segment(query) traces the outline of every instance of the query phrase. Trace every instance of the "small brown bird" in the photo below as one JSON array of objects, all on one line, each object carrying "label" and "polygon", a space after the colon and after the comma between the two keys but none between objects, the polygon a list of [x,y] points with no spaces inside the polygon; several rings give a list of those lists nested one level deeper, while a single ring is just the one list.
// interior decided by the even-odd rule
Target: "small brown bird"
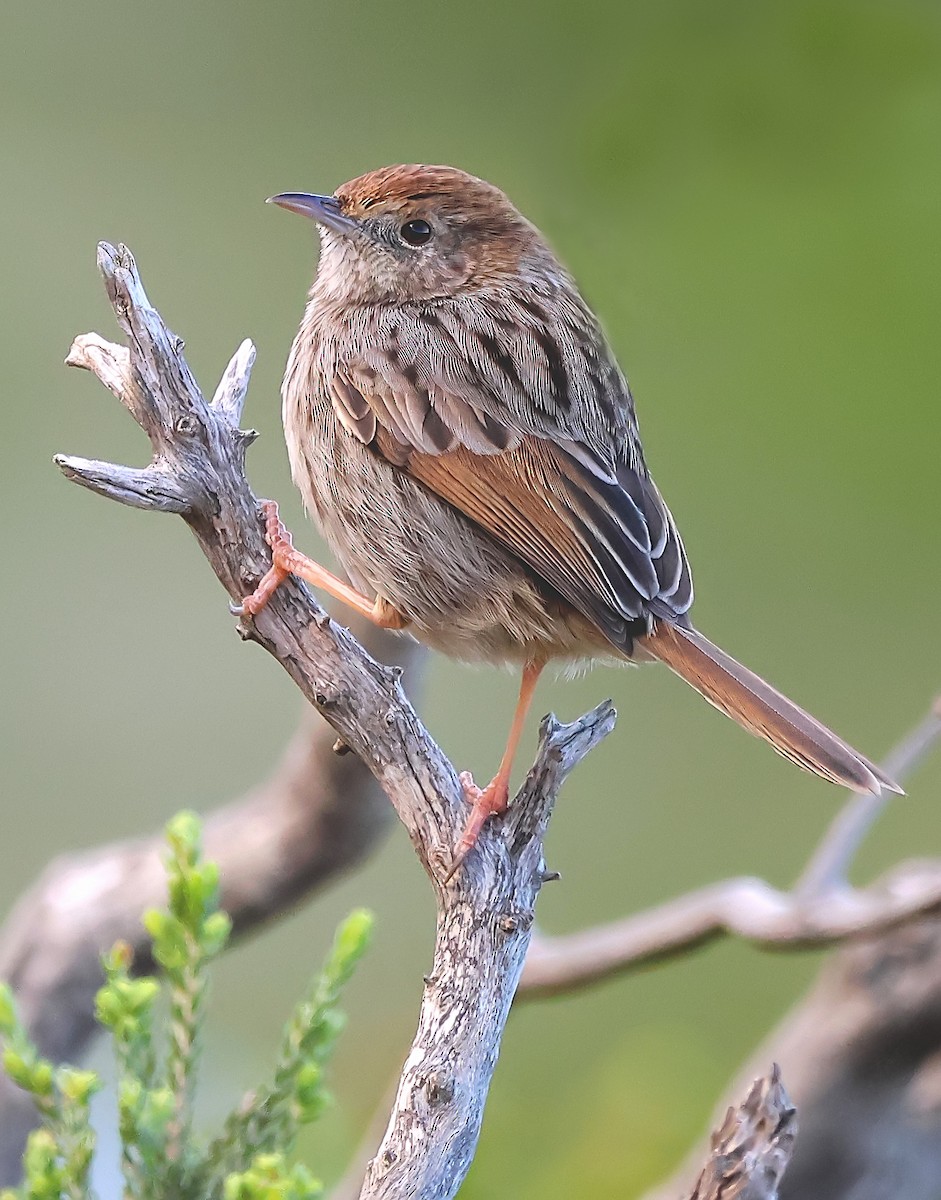
[{"label": "small brown bird", "polygon": [[512,761],[539,674],[549,660],[662,660],[718,708],[800,767],[859,792],[900,791],[880,769],[697,631],[688,618],[693,596],[689,565],[676,525],[645,464],[631,392],[593,313],[542,237],[499,189],[462,171],[444,166],[402,165],[374,171],[341,186],[333,196],[285,192],[270,201],[317,221],[322,241],[319,266],[287,365],[283,388],[283,419],[294,481],[353,585],[349,586],[295,550],[272,505],[267,510],[274,566],[242,609],[256,614],[288,573],[298,575],[390,629],[409,629],[418,639],[457,659],[522,665],[522,686],[505,753],[493,781],[482,791],[462,777],[473,808],[451,872],[468,852],[488,815],[506,810]]}]

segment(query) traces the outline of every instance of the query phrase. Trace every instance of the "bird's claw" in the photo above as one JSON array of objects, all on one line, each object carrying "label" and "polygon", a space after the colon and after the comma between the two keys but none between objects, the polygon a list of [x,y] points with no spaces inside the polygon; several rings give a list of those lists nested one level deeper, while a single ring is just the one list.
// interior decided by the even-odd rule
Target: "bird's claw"
[{"label": "bird's claw", "polygon": [[490,817],[505,812],[508,806],[508,797],[506,784],[498,777],[493,780],[483,790],[476,784],[470,771],[463,771],[458,776],[465,799],[472,808],[461,837],[456,847],[452,861],[442,881],[446,884],[452,879],[475,845],[482,829]]}]

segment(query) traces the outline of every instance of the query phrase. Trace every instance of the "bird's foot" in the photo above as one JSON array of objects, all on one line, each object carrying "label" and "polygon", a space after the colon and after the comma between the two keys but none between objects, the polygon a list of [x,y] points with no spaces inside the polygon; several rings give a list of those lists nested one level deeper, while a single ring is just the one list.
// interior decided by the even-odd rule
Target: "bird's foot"
[{"label": "bird's foot", "polygon": [[484,825],[491,816],[502,814],[507,810],[509,801],[507,780],[499,774],[482,790],[475,783],[471,772],[465,771],[458,776],[466,799],[471,806],[471,811],[462,835],[455,849],[454,856],[443,881],[447,883],[455,874],[473,848]]},{"label": "bird's foot", "polygon": [[272,552],[272,565],[251,594],[245,597],[240,606],[232,606],[232,612],[236,615],[256,615],[263,610],[276,590],[292,573],[289,563],[291,555],[295,555],[292,536],[280,519],[277,501],[264,500],[262,504],[265,520],[266,540]]},{"label": "bird's foot", "polygon": [[340,600],[382,628],[397,630],[405,629],[410,622],[408,618],[383,597],[370,600],[314,561],[294,548],[292,536],[280,519],[277,502],[268,500],[261,502],[265,519],[266,539],[272,553],[272,565],[251,595],[245,597],[240,605],[230,607],[235,615],[256,615],[263,610],[280,585],[291,575],[300,578]]}]

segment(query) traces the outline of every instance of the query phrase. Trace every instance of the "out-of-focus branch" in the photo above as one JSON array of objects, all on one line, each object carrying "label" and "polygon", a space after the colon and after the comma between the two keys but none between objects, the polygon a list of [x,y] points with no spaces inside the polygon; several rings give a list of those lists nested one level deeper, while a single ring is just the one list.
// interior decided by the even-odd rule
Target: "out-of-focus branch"
[{"label": "out-of-focus branch", "polygon": [[[941,861],[905,863],[887,877],[886,893],[926,902],[903,919],[862,932],[826,963],[816,985],[760,1047],[727,1092],[731,1098],[769,1057],[781,1063],[800,1111],[802,1132],[791,1168],[781,1190],[781,1200],[938,1200],[941,1166],[941,901],[926,903],[941,882]],[[831,824],[795,892],[816,908],[849,891],[845,878],[854,854],[879,812],[879,806],[853,798]],[[941,702],[936,700],[929,714],[888,757],[884,769],[906,775],[922,760],[941,733]],[[689,1186],[704,1152],[699,1145],[672,1178],[649,1194],[644,1200],[671,1200]]]},{"label": "out-of-focus branch", "polygon": [[[853,794],[834,820],[806,867],[794,890],[797,894],[809,899],[844,887],[852,861],[869,832],[889,801],[891,793],[877,795]],[[906,778],[929,752],[941,734],[941,696],[938,696],[923,719],[890,753],[884,761],[884,769],[888,772],[896,771],[899,778]]]},{"label": "out-of-focus branch", "polygon": [[[900,928],[846,946],[826,962],[815,985],[754,1054],[730,1086],[728,1096],[735,1096],[770,1053],[779,1061],[800,1114],[801,1130],[792,1163],[781,1190],[781,1200],[937,1200],[941,1175],[941,914],[914,920]],[[705,1151],[698,1145],[673,1177],[646,1196],[644,1200],[671,1200],[687,1191]]]},{"label": "out-of-focus branch", "polygon": [[[205,821],[206,852],[220,867],[222,902],[239,934],[247,933],[357,864],[390,828],[395,814],[359,757],[333,753],[334,731],[312,711],[305,717],[272,776],[249,793],[217,809]],[[95,992],[102,981],[99,956],[119,939],[133,946],[138,968],[149,967],[149,943],[140,919],[146,909],[163,903],[167,879],[161,860],[166,840],[156,836],[104,846],[54,860],[21,898],[0,930],[0,976],[15,988],[21,1014],[43,1054],[55,1060],[78,1060],[99,1028],[93,1018]],[[0,1184],[11,1184],[18,1178],[24,1140],[37,1119],[33,1103],[0,1072]],[[368,648],[405,668],[411,691],[416,683],[423,652],[413,641],[395,638],[356,617],[350,621]]]},{"label": "out-of-focus branch", "polygon": [[732,935],[766,948],[823,946],[893,927],[941,905],[941,861],[909,861],[898,866],[869,887],[829,893],[809,903],[757,879],[732,879],[704,887],[645,912],[569,935],[535,937],[520,986],[520,999],[568,992],[660,959],[676,956],[719,936]]},{"label": "out-of-focus branch", "polygon": [[[466,804],[457,774],[420,723],[401,686],[401,669],[379,665],[346,630],[334,624],[302,584],[289,579],[256,618],[242,622],[241,633],[267,649],[381,785],[406,829],[437,895],[438,917],[434,967],[426,982],[415,1041],[406,1062],[383,1143],[367,1171],[362,1198],[417,1196],[445,1200],[458,1190],[475,1151],[484,1106],[505,1023],[530,941],[535,897],[546,878],[541,845],[558,790],[569,771],[614,726],[614,709],[606,703],[570,726],[544,720],[536,763],[508,813],[485,828],[475,849],[451,880],[446,874],[466,819]],[[233,601],[252,589],[270,564],[256,502],[244,474],[244,455],[255,434],[237,428],[254,353],[249,342],[239,347],[210,405],[205,402],[182,355],[182,347],[147,301],[133,258],[125,247],[99,246],[99,264],[117,320],[129,339],[126,350],[91,334],[76,340],[67,362],[93,371],[128,409],[150,438],[154,459],[144,470],[60,455],[55,461],[69,478],[119,503],[182,515]],[[247,841],[242,895],[233,898],[249,913],[258,846]]]},{"label": "out-of-focus branch", "polygon": [[[720,936],[732,935],[768,948],[820,946],[888,929],[941,905],[941,861],[920,861],[901,864],[867,888],[852,888],[845,879],[854,855],[881,810],[882,800],[853,795],[831,825],[792,892],[781,891],[756,878],[736,878],[706,886],[641,913],[566,936],[534,935],[519,991],[521,999],[569,991],[655,960],[673,956]],[[884,770],[893,778],[905,780],[938,740],[941,730],[941,700],[935,700],[928,714],[885,759]]]}]

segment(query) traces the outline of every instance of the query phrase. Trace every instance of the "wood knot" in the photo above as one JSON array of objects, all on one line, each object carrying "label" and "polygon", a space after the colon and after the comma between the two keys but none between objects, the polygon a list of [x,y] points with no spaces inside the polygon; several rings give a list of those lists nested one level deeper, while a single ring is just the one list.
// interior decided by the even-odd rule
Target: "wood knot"
[{"label": "wood knot", "polygon": [[184,414],[176,420],[174,428],[176,433],[182,436],[192,436],[198,429],[199,425],[195,417],[190,414]]},{"label": "wood knot", "polygon": [[431,1105],[437,1107],[451,1102],[454,1097],[454,1081],[452,1076],[433,1071],[427,1078],[425,1082],[425,1088],[428,1101]]},{"label": "wood knot", "polygon": [[314,701],[318,708],[328,710],[334,708],[339,704],[341,697],[340,692],[335,688],[329,685],[325,685],[314,691]]},{"label": "wood knot", "polygon": [[526,913],[518,913],[508,912],[499,915],[497,919],[497,926],[500,931],[508,935],[516,933],[522,928],[528,928],[532,921],[531,915]]}]

